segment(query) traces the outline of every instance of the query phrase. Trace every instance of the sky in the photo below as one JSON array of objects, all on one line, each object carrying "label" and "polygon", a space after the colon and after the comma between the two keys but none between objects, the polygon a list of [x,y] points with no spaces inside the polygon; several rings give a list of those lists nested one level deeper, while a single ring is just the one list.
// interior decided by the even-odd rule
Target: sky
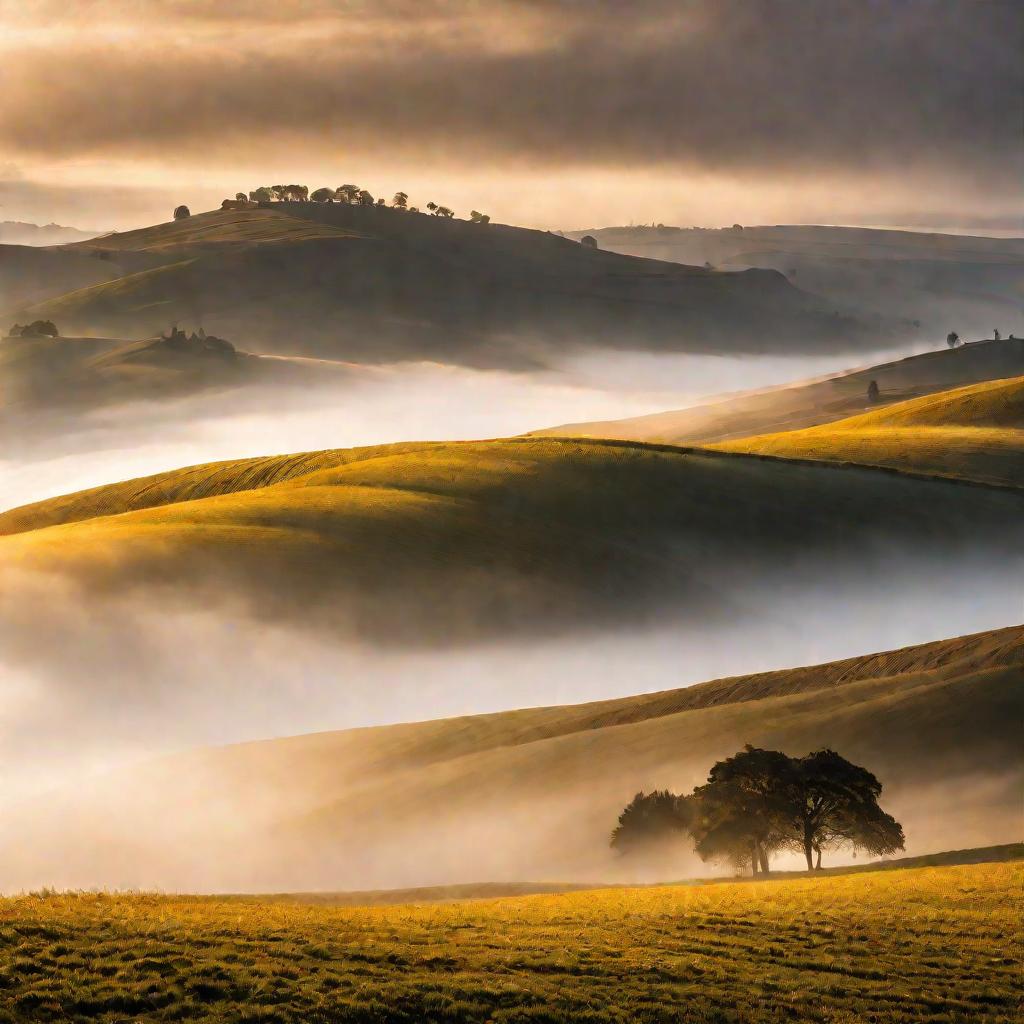
[{"label": "sky", "polygon": [[0,0],[0,220],[56,221],[86,228],[120,228],[168,219],[174,205],[214,208],[224,196],[279,182],[334,186],[352,182],[383,196],[401,189],[420,207],[431,199],[464,214],[475,207],[502,221],[553,229],[654,222],[710,226],[733,223],[822,222],[1013,230],[1022,225],[1021,181],[1024,177],[1024,5],[1012,0],[513,0]]}]

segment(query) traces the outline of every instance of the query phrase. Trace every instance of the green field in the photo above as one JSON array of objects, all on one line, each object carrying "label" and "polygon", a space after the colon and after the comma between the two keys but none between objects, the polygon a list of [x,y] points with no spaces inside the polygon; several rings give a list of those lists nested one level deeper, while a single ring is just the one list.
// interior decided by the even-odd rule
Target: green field
[{"label": "green field", "polygon": [[1010,863],[752,883],[608,890],[452,904],[355,909],[281,905],[251,900],[144,895],[38,894],[0,901],[0,1019],[11,1022],[100,1021],[343,1022],[358,1024],[626,1022],[814,1022],[818,1024],[1008,1024],[1019,1019],[1023,991],[1019,935],[1024,905],[1024,867]]},{"label": "green field", "polygon": [[721,450],[797,458],[882,466],[902,470],[1015,486],[1024,486],[1024,377],[1020,376],[941,392],[813,428],[745,438],[711,446]]}]

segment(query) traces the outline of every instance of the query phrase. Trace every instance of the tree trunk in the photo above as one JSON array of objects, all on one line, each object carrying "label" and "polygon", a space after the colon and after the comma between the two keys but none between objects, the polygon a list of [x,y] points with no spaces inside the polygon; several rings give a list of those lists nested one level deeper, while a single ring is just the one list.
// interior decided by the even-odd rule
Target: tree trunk
[{"label": "tree trunk", "polygon": [[758,850],[756,841],[751,841],[751,861],[752,877],[756,877],[758,873]]},{"label": "tree trunk", "polygon": [[760,869],[763,874],[767,875],[770,870],[768,856],[763,845],[759,843],[758,846],[758,850]]},{"label": "tree trunk", "polygon": [[821,870],[821,861],[822,851],[820,846],[816,846],[816,859],[815,870]]},{"label": "tree trunk", "polygon": [[804,849],[808,871],[814,870],[813,863],[813,834],[809,826],[805,825],[804,834]]}]

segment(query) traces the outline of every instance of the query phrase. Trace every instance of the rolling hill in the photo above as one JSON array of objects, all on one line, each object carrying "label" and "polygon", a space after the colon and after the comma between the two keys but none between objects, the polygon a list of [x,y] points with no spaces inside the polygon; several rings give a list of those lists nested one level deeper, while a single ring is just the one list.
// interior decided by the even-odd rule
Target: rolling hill
[{"label": "rolling hill", "polygon": [[0,430],[8,419],[12,429],[26,430],[40,426],[38,414],[45,411],[69,414],[90,408],[126,402],[145,401],[255,385],[285,384],[309,385],[338,379],[355,368],[320,361],[315,364],[286,358],[277,359],[253,355],[213,339],[158,337],[137,341],[110,338],[33,336],[29,337],[0,337]]},{"label": "rolling hill", "polygon": [[774,456],[863,464],[1019,487],[1024,487],[1024,376],[953,389],[809,429],[750,437],[712,446],[724,450]]},{"label": "rolling hill", "polygon": [[740,614],[756,589],[777,577],[861,581],[872,587],[896,565],[949,556],[1012,567],[1024,558],[1024,495],[946,483],[899,479],[873,470],[769,462],[728,454],[624,443],[511,438],[492,442],[417,443],[339,450],[204,465],[97,488],[0,514],[0,557],[7,568],[30,567],[65,574],[98,593],[167,588],[187,580],[190,602],[200,593],[233,594],[261,614],[288,617],[338,633],[383,642],[449,643],[453,640],[671,620],[683,613],[690,622]]},{"label": "rolling hill", "polygon": [[581,347],[708,352],[846,351],[890,342],[900,329],[873,320],[870,327],[832,302],[826,304],[790,285],[780,273],[769,270],[724,273],[593,250],[553,234],[499,225],[479,225],[387,209],[311,203],[282,203],[203,214],[185,220],[76,243],[58,251],[70,260],[96,263],[98,279],[55,296],[52,290],[25,310],[6,303],[10,317],[55,319],[68,332],[122,336],[150,336],[175,321],[229,338],[243,338],[254,351],[380,362],[424,357],[482,366],[527,367]]},{"label": "rolling hill", "polygon": [[539,708],[410,724],[298,736],[176,755],[122,772],[31,809],[29,832],[8,830],[2,884],[139,884],[221,890],[270,891],[450,884],[472,879],[599,880],[678,877],[708,872],[683,848],[652,864],[617,859],[608,849],[607,836],[619,810],[637,790],[663,786],[683,791],[702,781],[711,763],[747,742],[797,752],[830,745],[876,772],[885,787],[882,803],[904,823],[910,855],[956,846],[1017,841],[1020,828],[1019,794],[1024,778],[1019,752],[1019,725],[1024,709],[1024,627],[1015,627],[822,665],[727,679],[681,689],[574,706]]},{"label": "rolling hill", "polygon": [[[986,237],[899,230],[807,225],[737,226],[717,230],[638,226],[588,230],[604,249],[645,257],[701,265],[708,262],[721,269],[761,268],[778,270],[801,288],[834,303],[875,311],[887,317],[917,322],[923,332],[941,339],[952,328],[964,336],[990,336],[993,328],[1024,335],[1024,239]],[[579,237],[585,232],[569,232],[570,237]]]},{"label": "rolling hill", "polygon": [[953,350],[947,348],[827,377],[717,398],[691,408],[661,412],[628,419],[574,423],[531,432],[529,436],[601,437],[678,444],[701,444],[739,439],[752,435],[794,430],[832,422],[872,409],[866,393],[872,380],[879,386],[879,403],[886,405],[964,385],[1020,375],[1024,370],[1024,338],[969,343]]}]

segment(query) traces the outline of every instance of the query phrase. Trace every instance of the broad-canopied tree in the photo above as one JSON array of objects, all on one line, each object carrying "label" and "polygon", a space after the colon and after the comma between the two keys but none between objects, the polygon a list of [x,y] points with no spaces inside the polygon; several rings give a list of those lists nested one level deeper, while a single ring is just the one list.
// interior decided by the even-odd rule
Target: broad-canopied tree
[{"label": "broad-canopied tree", "polygon": [[393,207],[400,209],[406,209],[408,205],[408,194],[401,192],[396,192],[392,200]]},{"label": "broad-canopied tree", "polygon": [[313,202],[322,203],[326,203],[333,202],[335,197],[335,190],[325,187],[321,187],[312,192],[310,198]]}]

